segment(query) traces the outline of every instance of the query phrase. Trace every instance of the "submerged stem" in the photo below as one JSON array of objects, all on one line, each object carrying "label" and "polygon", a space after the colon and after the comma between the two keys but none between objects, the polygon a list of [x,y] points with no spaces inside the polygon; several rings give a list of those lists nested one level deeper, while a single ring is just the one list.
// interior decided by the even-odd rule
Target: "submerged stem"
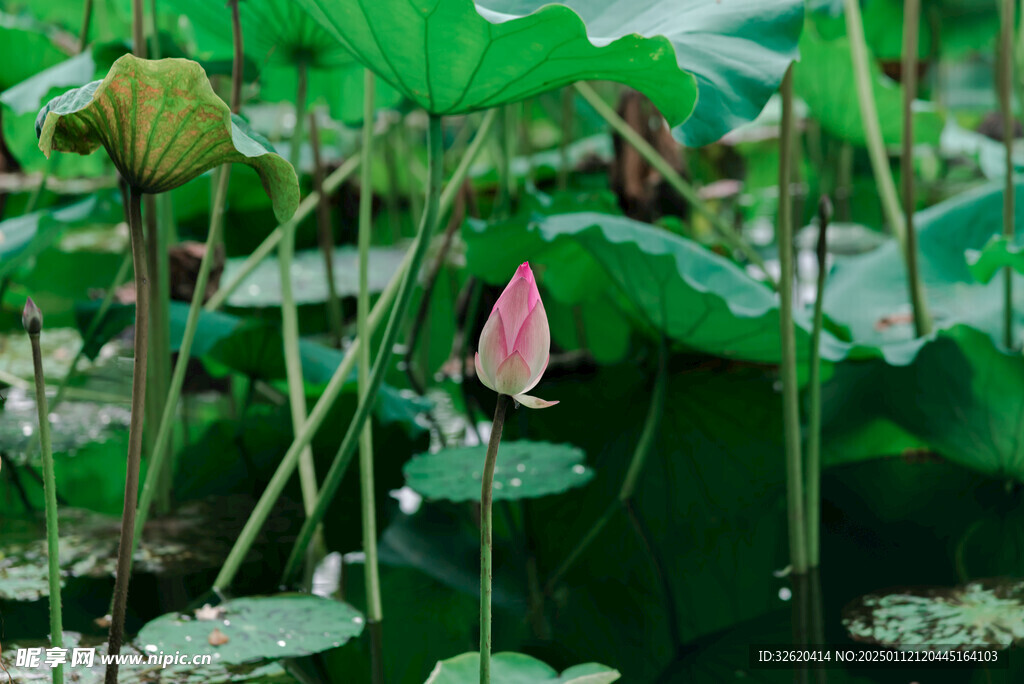
[{"label": "submerged stem", "polygon": [[787,71],[781,86],[782,110],[779,171],[778,175],[779,197],[777,236],[781,274],[779,283],[780,305],[780,330],[782,358],[780,368],[783,390],[783,414],[786,462],[790,557],[793,573],[802,574],[807,570],[807,546],[805,525],[800,426],[794,321],[793,314],[794,264],[792,212],[790,193],[792,161],[793,113],[792,66]]},{"label": "submerged stem", "polygon": [[832,206],[826,195],[819,202],[819,234],[817,246],[818,275],[809,356],[810,360],[809,383],[810,394],[806,462],[806,499],[808,562],[810,568],[818,568],[820,557],[820,454],[821,432],[821,382],[820,375],[821,359],[820,342],[823,324],[823,293],[827,275],[827,232],[832,213]]},{"label": "submerged stem", "polygon": [[[1015,8],[1013,0],[1000,0],[1000,30],[998,64],[998,80],[997,85],[1003,128],[1003,138],[1005,154],[1005,181],[1003,199],[1003,234],[1009,241],[1013,240],[1015,231],[1014,218],[1015,206],[1013,147],[1016,120],[1013,114],[1012,100],[1013,78],[1013,36]],[[1013,281],[1012,268],[1008,266],[1004,270],[1004,317],[1004,345],[1012,350],[1015,345],[1013,326]]]},{"label": "submerged stem", "polygon": [[[364,567],[367,602],[367,617],[371,642],[372,680],[375,684],[382,684],[384,680],[382,634],[381,626],[383,615],[378,564],[372,423],[368,420],[362,429],[359,440],[359,453],[362,531],[365,560]],[[369,290],[368,275],[370,240],[372,228],[372,150],[375,113],[375,75],[367,68],[364,77],[364,105],[362,139],[363,163],[361,173],[358,236],[359,286],[357,301],[357,330],[360,339],[368,339]],[[360,345],[358,352],[358,395],[360,401],[366,401],[370,377],[370,345]]]},{"label": "submerged stem", "polygon": [[299,567],[305,549],[312,538],[314,529],[322,519],[348,468],[358,437],[369,415],[392,354],[399,330],[403,326],[422,263],[438,219],[443,169],[443,148],[441,121],[439,115],[431,115],[428,131],[428,152],[429,172],[425,206],[409,266],[403,279],[377,355],[375,359],[369,383],[321,488],[314,513],[307,518],[295,542],[284,572],[283,583],[287,584]]},{"label": "submerged stem", "polygon": [[[59,550],[58,514],[55,473],[51,444],[51,437],[39,332],[30,331],[29,335],[32,352],[35,384],[35,395],[39,425],[40,444],[43,469],[48,566],[50,622],[50,638],[52,647],[60,649],[63,645]],[[63,664],[58,664],[52,674],[53,684],[62,684],[64,680]]]},{"label": "submerged stem", "polygon": [[[119,655],[123,639],[125,614],[131,569],[132,544],[138,496],[146,379],[149,320],[149,287],[141,212],[142,193],[132,187],[129,191],[129,225],[135,274],[136,299],[133,377],[125,491],[109,639],[108,653],[113,656]],[[105,684],[117,684],[118,666],[115,658],[108,663],[105,675]]]},{"label": "submerged stem", "polygon": [[492,512],[493,478],[505,417],[511,397],[501,393],[497,399],[496,408],[486,454],[481,487],[481,539],[480,626],[480,684],[490,684],[491,631],[492,565]]}]

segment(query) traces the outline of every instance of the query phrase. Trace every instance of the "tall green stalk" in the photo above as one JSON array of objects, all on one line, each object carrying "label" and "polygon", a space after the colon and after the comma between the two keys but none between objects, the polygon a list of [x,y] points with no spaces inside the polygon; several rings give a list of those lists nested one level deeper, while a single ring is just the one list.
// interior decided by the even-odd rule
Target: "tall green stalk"
[{"label": "tall green stalk", "polygon": [[334,338],[335,347],[341,349],[343,342],[343,317],[340,298],[337,292],[333,254],[334,245],[329,198],[323,190],[326,172],[321,153],[319,127],[317,123],[315,112],[310,112],[309,119],[310,140],[313,157],[313,165],[312,182],[314,191],[320,196],[317,204],[316,219],[318,242],[324,261],[327,286],[327,299],[326,308],[328,328]]},{"label": "tall green stalk", "polygon": [[916,264],[916,258],[911,259],[908,244],[907,231],[880,126],[874,93],[872,88],[870,66],[861,13],[858,0],[844,0],[844,10],[847,32],[851,46],[851,52],[861,117],[874,176],[885,217],[898,241],[906,263],[910,297],[915,321],[927,322],[931,320]]},{"label": "tall green stalk", "polygon": [[827,196],[823,196],[819,204],[819,233],[816,252],[818,267],[816,297],[814,307],[812,332],[809,354],[810,361],[809,382],[810,399],[806,453],[806,501],[808,556],[809,568],[817,568],[820,560],[820,487],[821,401],[821,357],[820,342],[823,324],[823,310],[824,288],[827,276],[827,232],[832,214],[832,206]]},{"label": "tall green stalk", "polygon": [[83,52],[88,43],[88,37],[90,30],[94,0],[85,0],[83,4],[83,17],[77,47],[77,53]]},{"label": "tall green stalk", "polygon": [[549,578],[544,591],[550,594],[565,575],[589,546],[598,536],[608,522],[619,509],[629,505],[646,461],[654,445],[664,410],[667,379],[667,365],[668,347],[667,340],[662,336],[659,341],[658,354],[658,366],[647,415],[640,437],[636,443],[632,457],[618,495],[609,505],[601,516],[591,526],[560,565]]},{"label": "tall green stalk", "polygon": [[295,113],[296,119],[291,142],[290,162],[298,175],[300,172],[301,150],[304,139],[304,129],[306,116],[307,100],[308,66],[304,61],[299,61],[296,66],[297,78],[297,87],[295,107]]},{"label": "tall green stalk", "polygon": [[[125,491],[111,618],[108,652],[111,656],[119,655],[122,643],[129,582],[137,501],[138,497],[147,366],[150,297],[141,211],[142,194],[133,187],[129,191],[129,229],[131,237],[136,294],[133,377]],[[117,684],[118,666],[116,659],[112,659],[105,670],[105,684]]]},{"label": "tall green stalk", "polygon": [[[1003,235],[1012,242],[1015,231],[1014,221],[1015,203],[1013,151],[1013,143],[1016,120],[1013,113],[1012,99],[1013,85],[1013,40],[1015,7],[1013,0],[1000,0],[1000,32],[998,62],[998,79],[997,83],[1003,129],[1003,138],[1005,153],[1005,175],[1003,199]],[[1006,267],[1004,272],[1004,345],[1012,350],[1015,346],[1013,326],[1013,283],[1012,268]]]},{"label": "tall green stalk", "polygon": [[730,225],[701,199],[695,189],[638,133],[607,104],[601,98],[588,83],[579,82],[575,84],[576,90],[613,129],[627,142],[663,177],[666,182],[687,201],[690,207],[707,219],[720,238],[732,249],[742,254],[769,278],[766,266],[759,253]]},{"label": "tall green stalk", "polygon": [[[374,485],[372,424],[368,420],[360,433],[359,446],[360,480],[363,546],[365,558],[364,568],[367,600],[367,626],[371,641],[373,684],[383,684],[384,678],[382,634],[383,615],[378,564],[375,490]],[[358,239],[359,287],[357,302],[357,331],[360,339],[368,340],[369,290],[368,276],[370,237],[372,226],[372,150],[375,115],[375,75],[367,68],[364,78],[364,105],[362,139],[363,163],[361,173]],[[370,377],[370,344],[363,344],[358,351],[358,395],[361,402],[366,401]]]},{"label": "tall green stalk", "polygon": [[489,684],[492,638],[491,633],[492,573],[492,556],[493,550],[492,521],[493,478],[506,412],[513,398],[501,393],[497,399],[495,413],[486,453],[481,486],[480,523],[481,535],[480,625],[480,684]]},{"label": "tall green stalk", "polygon": [[391,357],[399,330],[403,326],[422,263],[438,220],[443,170],[443,154],[441,117],[431,114],[428,132],[428,179],[425,205],[410,263],[403,279],[375,361],[367,388],[320,490],[315,510],[306,520],[295,542],[284,573],[284,583],[288,583],[299,568],[305,550],[312,538],[314,529],[322,520],[346,472],[363,426],[368,418]]},{"label": "tall green stalk", "polygon": [[793,137],[793,109],[792,66],[787,71],[780,88],[782,97],[782,116],[780,136],[779,197],[777,236],[781,273],[779,281],[781,356],[780,371],[783,389],[783,409],[790,552],[792,571],[798,575],[807,571],[807,550],[801,453],[801,440],[796,359],[795,334],[793,318],[794,262],[791,192]]},{"label": "tall green stalk", "polygon": [[[29,336],[32,352],[41,453],[43,468],[48,567],[50,620],[50,637],[52,648],[62,648],[63,642],[59,552],[58,511],[55,472],[51,444],[51,438],[40,339],[42,315],[29,297],[23,315],[23,324]],[[53,684],[62,684],[64,679],[63,665],[59,664],[52,671]]]},{"label": "tall green stalk", "polygon": [[175,417],[197,329],[210,274],[223,227],[225,205],[230,176],[230,165],[225,165],[218,169],[213,203],[210,216],[210,224],[203,257],[201,261],[181,343],[163,406],[147,474],[140,497],[133,538],[133,550],[137,547],[161,479],[167,476],[164,466],[168,459],[170,441]]}]

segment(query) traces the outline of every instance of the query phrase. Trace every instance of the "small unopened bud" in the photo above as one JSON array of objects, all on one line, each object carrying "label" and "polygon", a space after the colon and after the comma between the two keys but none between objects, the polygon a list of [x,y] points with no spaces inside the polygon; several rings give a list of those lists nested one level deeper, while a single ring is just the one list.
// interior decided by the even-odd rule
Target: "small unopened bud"
[{"label": "small unopened bud", "polygon": [[43,318],[42,313],[30,297],[26,301],[22,316],[23,326],[28,333],[32,335],[39,334],[42,328]]}]

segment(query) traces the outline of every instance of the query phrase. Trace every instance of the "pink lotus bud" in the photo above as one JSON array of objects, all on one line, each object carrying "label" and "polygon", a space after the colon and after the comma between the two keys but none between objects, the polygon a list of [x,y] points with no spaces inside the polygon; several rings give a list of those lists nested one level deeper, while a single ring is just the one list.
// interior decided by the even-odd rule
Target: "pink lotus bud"
[{"label": "pink lotus bud", "polygon": [[41,330],[43,320],[42,313],[32,299],[28,297],[23,310],[22,319],[23,325],[26,331],[31,335],[38,335]]},{"label": "pink lotus bud", "polygon": [[550,332],[547,318],[533,274],[527,261],[519,267],[494,306],[480,336],[479,349],[475,356],[476,371],[482,383],[498,393],[512,396],[518,403],[530,408],[545,408],[558,403],[523,394],[536,386],[546,369],[550,354]]}]

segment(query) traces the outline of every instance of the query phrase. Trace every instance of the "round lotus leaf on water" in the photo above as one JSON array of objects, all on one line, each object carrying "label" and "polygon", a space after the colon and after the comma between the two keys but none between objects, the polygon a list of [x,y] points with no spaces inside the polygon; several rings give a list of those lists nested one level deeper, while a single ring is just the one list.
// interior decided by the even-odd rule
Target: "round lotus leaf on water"
[{"label": "round lotus leaf on water", "polygon": [[857,640],[912,650],[931,645],[969,650],[973,647],[1006,647],[1024,641],[1024,581],[1001,581],[983,580],[952,588],[912,588],[883,593],[866,595],[852,602],[843,610],[843,623],[850,635]]},{"label": "round lotus leaf on water", "polygon": [[[573,666],[560,675],[551,667],[540,661],[524,654],[506,652],[491,655],[491,683],[496,684],[607,684],[619,680],[621,675],[618,671],[596,663],[590,663]],[[474,684],[479,681],[480,655],[475,653],[466,653],[438,662],[425,684]]]},{"label": "round lotus leaf on water", "polygon": [[[545,442],[511,441],[500,444],[494,476],[493,495],[495,500],[511,500],[540,497],[560,493],[587,483],[593,476],[593,471],[584,465],[584,452],[577,447],[567,444],[554,444]],[[481,481],[487,445],[443,449],[436,453],[426,453],[415,456],[403,467],[408,486],[429,499],[439,499],[457,502],[479,500]]]},{"label": "round lotus leaf on water", "polygon": [[[329,599],[303,594],[283,594],[274,596],[246,597],[229,600],[216,607],[214,619],[199,619],[193,614],[166,614],[146,624],[133,641],[142,652],[183,652],[214,655],[215,662],[226,665],[305,656],[338,647],[362,632],[364,620],[359,612],[347,604]],[[220,645],[211,645],[210,634],[217,629],[228,639]]]},{"label": "round lotus leaf on water", "polygon": [[103,146],[128,184],[143,193],[159,193],[174,189],[208,170],[225,163],[242,163],[255,168],[281,222],[293,216],[299,201],[298,179],[290,164],[274,152],[266,141],[247,129],[245,122],[231,113],[227,105],[215,94],[201,65],[186,59],[143,60],[128,54],[116,60],[104,79],[69,91],[47,103],[35,120],[40,149],[48,156],[54,151],[88,154]]}]

